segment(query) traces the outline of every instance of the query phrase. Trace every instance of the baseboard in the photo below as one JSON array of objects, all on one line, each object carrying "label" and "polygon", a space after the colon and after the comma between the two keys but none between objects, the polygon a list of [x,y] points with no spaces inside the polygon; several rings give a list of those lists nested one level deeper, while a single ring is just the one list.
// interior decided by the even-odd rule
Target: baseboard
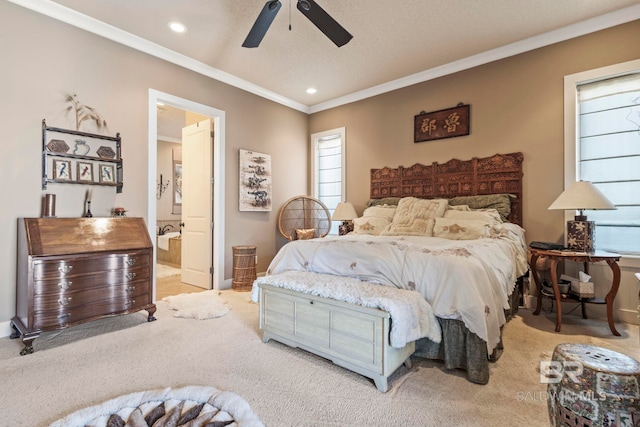
[{"label": "baseboard", "polygon": [[0,338],[2,338],[10,336],[12,332],[12,328],[9,320],[5,322],[1,322],[0,325]]}]

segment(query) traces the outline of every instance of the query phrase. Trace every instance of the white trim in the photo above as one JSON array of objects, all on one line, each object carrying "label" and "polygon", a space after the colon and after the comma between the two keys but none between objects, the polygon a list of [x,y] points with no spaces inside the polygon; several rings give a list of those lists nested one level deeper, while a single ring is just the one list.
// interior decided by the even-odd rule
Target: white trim
[{"label": "white trim", "polygon": [[346,200],[346,127],[342,127],[311,134],[311,171],[310,175],[311,189],[311,193],[314,198],[318,198],[317,177],[318,166],[317,149],[317,144],[320,139],[338,134],[340,135],[341,141],[341,154],[342,152],[341,163],[342,174],[341,191],[342,201]]},{"label": "white trim", "polygon": [[[215,226],[213,234],[213,289],[224,289],[228,287],[224,279],[224,263],[225,259],[224,242],[225,221],[224,214],[224,203],[225,197],[224,188],[225,160],[225,112],[221,110],[158,91],[153,89],[149,89],[148,168],[148,183],[154,183],[157,169],[157,103],[162,102],[177,108],[183,109],[213,118],[214,122],[213,175],[214,182],[213,187],[214,198],[213,203],[213,222]],[[151,235],[155,235],[156,207],[155,185],[149,185],[148,196],[147,226]],[[154,273],[153,289],[155,302],[155,277]]]},{"label": "white trim", "polygon": [[632,21],[640,18],[640,4],[638,4],[571,25],[566,27],[503,46],[453,62],[398,79],[338,98],[310,106],[309,112],[314,113],[343,105],[434,79],[529,51],[580,36]]},{"label": "white trim", "polygon": [[437,67],[328,101],[309,106],[290,99],[181,54],[124,31],[49,0],[7,0],[13,3],[146,53],[193,71],[305,113],[311,114],[437,78],[559,42],[636,20],[640,18],[640,4],[631,6],[533,37],[513,43]]},{"label": "white trim", "polygon": [[8,0],[11,2],[26,8],[121,44],[156,57],[198,73],[294,109],[305,113],[309,113],[309,107],[230,74],[135,35],[49,0]]}]

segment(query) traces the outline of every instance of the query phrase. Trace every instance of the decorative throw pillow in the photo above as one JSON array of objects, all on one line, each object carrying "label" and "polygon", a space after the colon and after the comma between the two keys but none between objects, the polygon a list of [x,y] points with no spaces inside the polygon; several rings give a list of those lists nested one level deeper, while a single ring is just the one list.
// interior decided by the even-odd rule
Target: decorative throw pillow
[{"label": "decorative throw pillow", "polygon": [[496,209],[499,213],[503,222],[508,222],[508,217],[511,211],[511,199],[517,196],[510,194],[489,194],[491,195],[465,196],[456,197],[449,199],[449,205],[467,205],[472,209],[484,209],[489,208]]},{"label": "decorative throw pillow", "polygon": [[398,206],[381,205],[383,206],[374,206],[366,208],[363,213],[362,217],[376,217],[385,218],[392,222],[394,216]]},{"label": "decorative throw pillow", "polygon": [[405,197],[400,200],[392,221],[380,235],[412,235],[431,236],[433,232],[434,218],[442,217],[447,207],[448,203],[447,199],[420,199],[412,197]]},{"label": "decorative throw pillow", "polygon": [[369,199],[367,203],[367,207],[384,205],[395,206],[399,203],[400,197],[385,197],[387,198],[375,199]]},{"label": "decorative throw pillow", "polygon": [[353,219],[354,229],[354,234],[380,235],[381,233],[391,221],[388,219],[381,217],[376,217],[372,216],[366,217],[362,217]]},{"label": "decorative throw pillow", "polygon": [[492,236],[492,227],[488,222],[481,220],[462,219],[440,218],[436,218],[432,236],[454,240],[473,240]]},{"label": "decorative throw pillow", "polygon": [[452,209],[445,212],[443,217],[451,219],[474,220],[481,220],[489,223],[492,225],[496,225],[502,223],[501,217],[497,210],[493,209],[486,209],[463,211]]},{"label": "decorative throw pillow", "polygon": [[315,236],[315,229],[296,229],[296,238],[299,240],[304,240],[313,239]]},{"label": "decorative throw pillow", "polygon": [[[451,210],[464,211],[469,211],[471,210],[468,205],[448,205],[447,210],[447,211]],[[445,214],[446,216],[446,211]]]}]

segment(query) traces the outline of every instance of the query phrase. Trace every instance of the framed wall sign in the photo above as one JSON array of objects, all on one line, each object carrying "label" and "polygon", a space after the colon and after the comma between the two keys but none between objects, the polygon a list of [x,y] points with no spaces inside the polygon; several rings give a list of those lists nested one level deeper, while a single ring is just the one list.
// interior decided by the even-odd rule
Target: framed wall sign
[{"label": "framed wall sign", "polygon": [[427,113],[422,112],[414,117],[414,143],[420,142],[461,136],[470,134],[470,105],[459,103],[456,107]]}]

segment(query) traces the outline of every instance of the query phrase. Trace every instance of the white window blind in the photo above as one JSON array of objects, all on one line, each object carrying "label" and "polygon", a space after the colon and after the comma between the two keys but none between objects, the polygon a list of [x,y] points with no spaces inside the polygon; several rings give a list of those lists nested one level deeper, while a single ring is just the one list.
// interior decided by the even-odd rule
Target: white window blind
[{"label": "white window blind", "polygon": [[[325,204],[332,216],[339,202],[344,201],[344,129],[337,129],[339,130],[326,132],[312,136],[314,151],[314,196]],[[338,234],[338,229],[339,223],[334,221],[331,226],[330,234]]]},{"label": "white window blind", "polygon": [[589,219],[596,221],[596,249],[629,254],[640,254],[640,72],[583,84],[577,87],[578,101],[577,146],[577,173],[580,180],[590,181],[604,193],[616,206],[618,210],[602,210],[585,212]]}]

